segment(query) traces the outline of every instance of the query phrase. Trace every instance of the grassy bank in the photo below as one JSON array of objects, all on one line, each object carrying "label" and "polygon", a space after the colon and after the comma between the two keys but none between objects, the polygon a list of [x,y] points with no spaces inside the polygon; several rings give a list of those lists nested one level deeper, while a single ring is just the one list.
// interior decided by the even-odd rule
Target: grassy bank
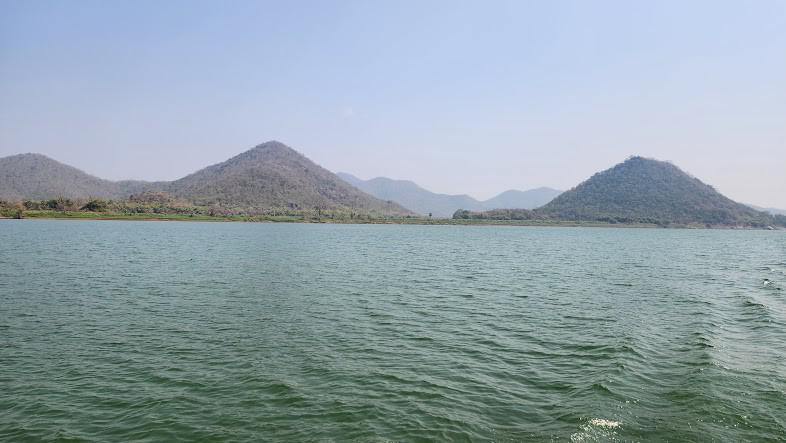
[{"label": "grassy bank", "polygon": [[248,222],[313,223],[354,224],[406,224],[421,225],[498,226],[555,226],[578,227],[658,227],[650,224],[616,224],[593,222],[584,222],[549,220],[504,220],[450,219],[419,217],[387,218],[336,218],[324,217],[318,218],[298,216],[256,216],[236,215],[214,216],[195,214],[135,213],[75,211],[39,210],[1,210],[0,218],[47,219],[106,220],[170,221]]},{"label": "grassy bank", "polygon": [[215,216],[196,214],[139,213],[100,212],[82,211],[31,210],[24,210],[19,216],[17,211],[0,211],[0,217],[7,218],[39,219],[71,219],[94,220],[107,220],[176,221],[213,221],[217,222],[236,221],[265,221],[288,222],[303,221],[295,217],[288,216],[266,217],[255,217],[234,215],[226,216]]},{"label": "grassy bank", "polygon": [[588,227],[698,229],[716,228],[725,229],[758,229],[750,227],[745,228],[730,226],[708,226],[701,224],[660,226],[655,224],[635,223],[615,223],[540,219],[524,220],[466,219],[452,219],[421,217],[378,217],[360,216],[350,217],[293,215],[224,215],[186,214],[146,212],[140,213],[86,211],[78,210],[30,210],[0,209],[0,218],[93,220],[179,221],[222,222],[254,222],[299,223],[352,224],[394,224],[427,225],[480,226]]}]

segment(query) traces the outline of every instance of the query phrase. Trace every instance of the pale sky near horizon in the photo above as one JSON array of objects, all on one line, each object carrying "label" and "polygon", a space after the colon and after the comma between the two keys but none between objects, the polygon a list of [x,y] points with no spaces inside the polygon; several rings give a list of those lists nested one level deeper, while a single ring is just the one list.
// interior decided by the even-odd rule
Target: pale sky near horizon
[{"label": "pale sky near horizon", "polygon": [[412,180],[434,192],[463,193],[484,199],[505,190],[548,186],[564,190],[634,154],[670,161],[737,201],[786,209],[786,1],[473,1],[295,1],[291,2],[235,1],[71,1],[1,0],[0,5],[0,156],[36,151],[106,179],[172,180],[272,139],[286,143],[328,169],[367,178],[378,176]]}]

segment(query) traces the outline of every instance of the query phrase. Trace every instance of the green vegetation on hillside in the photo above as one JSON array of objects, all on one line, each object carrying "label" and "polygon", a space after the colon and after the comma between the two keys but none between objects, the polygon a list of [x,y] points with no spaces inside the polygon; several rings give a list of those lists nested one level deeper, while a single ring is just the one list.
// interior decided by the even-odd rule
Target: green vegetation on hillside
[{"label": "green vegetation on hillside", "polygon": [[454,219],[461,219],[468,220],[472,219],[477,220],[537,220],[538,216],[531,210],[525,209],[495,209],[487,211],[470,211],[461,209],[455,212],[453,216]]},{"label": "green vegetation on hillside", "polygon": [[78,219],[193,220],[262,221],[362,222],[417,218],[411,215],[397,215],[385,216],[354,211],[343,208],[331,209],[322,209],[318,207],[308,209],[276,208],[256,209],[249,211],[239,211],[220,206],[198,206],[163,192],[150,192],[132,196],[124,200],[108,200],[98,199],[84,200],[74,199],[27,200],[20,202],[9,202],[0,200],[0,217],[7,218],[74,218]]}]

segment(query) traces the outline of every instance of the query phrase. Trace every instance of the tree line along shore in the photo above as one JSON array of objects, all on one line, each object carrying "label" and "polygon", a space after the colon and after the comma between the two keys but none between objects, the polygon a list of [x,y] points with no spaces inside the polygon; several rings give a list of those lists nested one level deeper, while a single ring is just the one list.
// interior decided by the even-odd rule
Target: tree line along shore
[{"label": "tree line along shore", "polygon": [[251,213],[234,213],[221,208],[202,207],[180,203],[176,204],[162,200],[143,199],[139,196],[133,199],[119,201],[95,199],[84,201],[66,199],[14,202],[0,201],[0,218],[7,219],[111,220],[165,221],[234,222],[315,223],[350,224],[400,224],[423,225],[486,226],[547,226],[580,227],[667,228],[694,228],[785,229],[781,226],[714,226],[700,223],[670,224],[641,222],[564,220],[536,217],[534,211],[520,210],[497,210],[474,213],[460,209],[452,218],[439,218],[415,215],[395,216],[363,214],[347,210],[328,210],[317,208],[304,211],[294,211],[290,209],[273,209]]}]

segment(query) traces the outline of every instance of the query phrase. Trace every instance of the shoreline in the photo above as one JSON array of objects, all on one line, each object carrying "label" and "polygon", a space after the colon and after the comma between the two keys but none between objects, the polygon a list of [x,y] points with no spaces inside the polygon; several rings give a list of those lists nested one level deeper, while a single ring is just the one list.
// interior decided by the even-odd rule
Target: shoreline
[{"label": "shoreline", "polygon": [[[340,219],[327,218],[313,219],[291,216],[241,216],[237,215],[223,216],[164,214],[145,213],[137,214],[109,213],[95,213],[76,211],[23,211],[21,220],[74,220],[97,221],[147,221],[170,222],[203,222],[220,223],[224,222],[263,223],[339,224],[351,224],[355,225],[374,224],[461,226],[500,226],[523,227],[567,227],[672,229],[703,229],[783,231],[783,228],[759,228],[753,227],[685,225],[662,226],[654,224],[586,222],[576,221],[542,220],[490,220],[478,219],[404,218]],[[0,220],[14,220],[18,218],[0,214]]]}]

